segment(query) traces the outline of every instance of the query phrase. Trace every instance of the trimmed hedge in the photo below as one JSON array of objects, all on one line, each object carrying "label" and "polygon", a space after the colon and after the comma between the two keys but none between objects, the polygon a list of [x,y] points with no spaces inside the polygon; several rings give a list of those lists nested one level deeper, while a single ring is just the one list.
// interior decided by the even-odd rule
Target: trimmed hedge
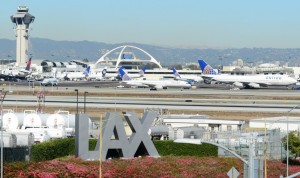
[{"label": "trimmed hedge", "polygon": [[166,140],[162,141],[155,140],[153,142],[160,156],[174,155],[175,156],[196,156],[200,157],[207,156],[218,156],[218,148],[215,146],[210,144],[206,144],[202,143],[201,145],[192,144],[176,143],[170,140]]},{"label": "trimmed hedge", "polygon": [[[158,153],[162,156],[172,155],[177,156],[200,156],[198,157],[207,156],[217,156],[218,152],[216,146],[208,144],[203,144],[199,145],[189,144],[175,143],[169,140],[163,141],[152,141],[157,149]],[[33,145],[32,150],[32,154],[31,161],[41,161],[50,160],[61,157],[75,154],[75,138],[66,138],[64,139],[59,139]],[[94,150],[96,145],[97,141],[96,139],[89,139],[89,150]]]},{"label": "trimmed hedge", "polygon": [[75,139],[73,138],[69,139],[68,138],[64,139],[59,139],[41,143],[36,144],[32,146],[32,153],[31,160],[36,161],[40,161],[51,160],[60,157],[66,156],[72,154],[74,154],[75,148]]},{"label": "trimmed hedge", "polygon": [[[32,146],[32,153],[31,160],[36,161],[40,161],[51,160],[56,158],[75,154],[75,138],[65,138],[63,139],[58,139],[46,142],[36,144]],[[97,141],[98,140],[92,139],[90,140],[89,141],[89,149],[92,150],[95,148]]]}]

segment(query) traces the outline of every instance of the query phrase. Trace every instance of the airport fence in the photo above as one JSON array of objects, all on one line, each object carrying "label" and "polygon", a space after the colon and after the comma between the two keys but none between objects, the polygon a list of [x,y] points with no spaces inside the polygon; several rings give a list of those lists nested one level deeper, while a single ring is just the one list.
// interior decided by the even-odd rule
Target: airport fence
[{"label": "airport fence", "polygon": [[[3,148],[3,161],[6,162],[10,162],[25,161],[29,161],[31,154],[31,148],[29,147],[16,147],[14,148],[7,147]],[[0,157],[1,159],[1,154]]]},{"label": "airport fence", "polygon": [[[244,157],[249,157],[249,144],[253,144],[256,157],[264,159],[265,155],[267,159],[274,160],[280,160],[284,159],[286,154],[285,145],[282,145],[281,139],[287,134],[277,130],[271,130],[266,133],[266,135],[263,133],[252,133],[246,134],[239,131],[229,132],[215,132],[210,135],[214,136],[205,140],[207,141],[214,142],[222,145],[226,147]],[[230,153],[219,149],[219,155],[226,156],[230,156]]]},{"label": "airport fence", "polygon": [[[257,158],[264,158],[265,155],[267,159],[276,160],[280,160],[285,159],[286,155],[286,151],[281,141],[281,139],[287,134],[277,129],[273,130],[268,130],[266,135],[262,132],[244,133],[240,131],[218,131],[220,132],[212,131],[206,131],[197,137],[204,141],[220,144],[226,147],[244,157],[249,157],[249,145],[252,144],[254,145],[254,151]],[[225,151],[220,148],[218,152],[220,156],[232,156],[231,153]],[[266,152],[264,151],[266,147]]]}]

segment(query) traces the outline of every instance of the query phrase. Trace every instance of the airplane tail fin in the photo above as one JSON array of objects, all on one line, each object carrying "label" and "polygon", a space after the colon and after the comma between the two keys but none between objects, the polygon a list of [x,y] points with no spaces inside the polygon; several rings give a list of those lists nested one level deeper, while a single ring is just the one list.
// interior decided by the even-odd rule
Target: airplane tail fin
[{"label": "airplane tail fin", "polygon": [[89,65],[83,73],[86,77],[90,74],[91,70],[90,72],[90,67]]},{"label": "airplane tail fin", "polygon": [[26,71],[30,71],[31,63],[31,57],[30,57],[27,63],[27,65],[25,69]]},{"label": "airplane tail fin", "polygon": [[102,71],[102,77],[105,77],[106,76],[107,68],[104,68]]},{"label": "airplane tail fin", "polygon": [[174,76],[177,78],[181,78],[179,73],[178,72],[175,67],[172,68]]},{"label": "airplane tail fin", "polygon": [[140,71],[139,73],[142,77],[144,75],[146,70],[146,66],[144,66]]},{"label": "airplane tail fin", "polygon": [[203,60],[198,60],[198,62],[202,71],[203,74],[216,75],[217,73],[212,67]]},{"label": "airplane tail fin", "polygon": [[124,68],[120,67],[119,70],[118,70],[122,79],[122,81],[127,81],[132,79],[128,76],[128,74],[122,69]]}]

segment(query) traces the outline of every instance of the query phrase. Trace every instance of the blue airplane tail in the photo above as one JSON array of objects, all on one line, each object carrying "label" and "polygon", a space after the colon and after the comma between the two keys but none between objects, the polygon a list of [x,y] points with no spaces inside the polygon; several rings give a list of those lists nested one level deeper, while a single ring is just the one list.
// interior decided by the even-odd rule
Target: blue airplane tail
[{"label": "blue airplane tail", "polygon": [[118,69],[116,73],[120,76],[120,69],[122,69],[124,71],[123,69],[126,67],[122,66],[119,68],[119,71]]},{"label": "blue airplane tail", "polygon": [[215,75],[218,73],[214,70],[216,69],[214,69],[208,64],[203,60],[198,60],[198,62],[202,71],[203,74]]},{"label": "blue airplane tail", "polygon": [[89,65],[83,73],[86,77],[90,74],[90,67]]},{"label": "blue airplane tail", "polygon": [[176,78],[181,78],[179,73],[178,72],[174,66],[172,69],[173,70],[173,74],[174,74]]},{"label": "blue airplane tail", "polygon": [[106,70],[108,69],[104,68],[102,71],[102,77],[105,77],[106,75]]},{"label": "blue airplane tail", "polygon": [[146,66],[144,66],[139,73],[142,77],[144,75],[146,70]]},{"label": "blue airplane tail", "polygon": [[123,69],[123,67],[120,67],[119,70],[118,69],[120,75],[122,79],[122,81],[127,81],[132,79],[128,76],[128,75]]}]

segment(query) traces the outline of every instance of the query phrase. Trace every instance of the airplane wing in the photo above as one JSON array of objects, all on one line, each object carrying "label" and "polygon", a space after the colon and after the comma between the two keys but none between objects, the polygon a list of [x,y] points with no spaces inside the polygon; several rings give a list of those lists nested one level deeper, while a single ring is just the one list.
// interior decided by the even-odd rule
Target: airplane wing
[{"label": "airplane wing", "polygon": [[260,88],[261,86],[263,87],[267,87],[272,84],[268,83],[256,82],[236,82],[230,81],[226,82],[224,81],[220,81],[218,82],[223,83],[237,86],[238,87],[253,88]]},{"label": "airplane wing", "polygon": [[244,85],[249,87],[249,88],[253,87],[251,88],[259,88],[260,86],[265,87],[267,87],[272,84],[268,83],[256,82],[243,82]]},{"label": "airplane wing", "polygon": [[213,79],[215,77],[211,75],[202,75],[200,76],[204,79]]},{"label": "airplane wing", "polygon": [[161,84],[153,83],[142,82],[142,84],[151,87],[149,88],[163,89],[165,86]]}]

